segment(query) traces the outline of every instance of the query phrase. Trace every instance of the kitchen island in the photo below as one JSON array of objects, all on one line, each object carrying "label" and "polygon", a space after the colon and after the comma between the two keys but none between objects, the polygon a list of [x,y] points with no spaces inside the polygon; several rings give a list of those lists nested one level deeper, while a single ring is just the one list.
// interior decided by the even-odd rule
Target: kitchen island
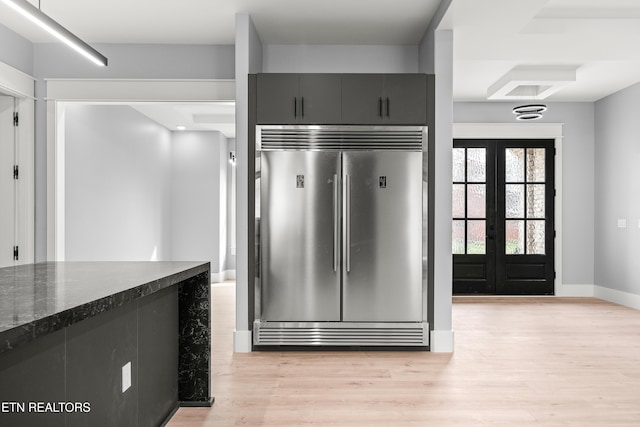
[{"label": "kitchen island", "polygon": [[96,425],[133,426],[160,425],[171,416],[178,406],[208,406],[212,405],[210,367],[210,263],[186,262],[60,262],[31,264],[0,269],[0,426],[18,425],[77,426]]}]

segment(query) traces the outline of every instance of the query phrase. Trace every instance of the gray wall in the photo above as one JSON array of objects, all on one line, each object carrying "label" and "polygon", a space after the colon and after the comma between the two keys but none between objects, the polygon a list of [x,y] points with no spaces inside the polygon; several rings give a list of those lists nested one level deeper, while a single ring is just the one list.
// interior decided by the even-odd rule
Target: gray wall
[{"label": "gray wall", "polygon": [[[640,216],[640,169],[638,165],[640,158],[640,104],[640,83],[600,100],[595,105],[595,133],[596,137],[595,152],[595,247],[595,285],[640,295]],[[628,228],[618,228],[617,223],[619,219],[626,219]]]},{"label": "gray wall", "polygon": [[33,44],[29,41],[1,24],[0,25],[0,62],[3,62],[21,71],[30,75],[33,73]]},{"label": "gray wall", "polygon": [[[33,75],[38,79],[36,83],[36,113],[35,156],[36,174],[35,178],[36,240],[36,261],[46,260],[46,187],[47,172],[46,155],[46,105],[44,101],[46,90],[45,78],[128,78],[161,79],[233,79],[235,74],[234,61],[235,54],[234,46],[181,45],[95,44],[95,48],[109,58],[109,67],[97,67],[61,44],[34,44],[33,49]],[[4,46],[4,40],[0,39],[0,46]]]},{"label": "gray wall", "polygon": [[127,106],[70,105],[66,108],[65,185],[65,217],[66,261],[142,261],[171,259],[171,132]]},{"label": "gray wall", "polygon": [[64,45],[57,43],[39,43],[33,45],[35,77],[44,78],[140,78],[151,79],[155,78],[214,79],[234,79],[234,45],[178,45],[156,44],[93,44],[92,46],[108,58],[108,67],[96,66]]},{"label": "gray wall", "polygon": [[[564,284],[594,285],[594,185],[595,181],[594,170],[595,141],[594,136],[594,103],[545,103],[550,107],[539,122],[556,123],[563,123],[562,158],[563,206],[562,229],[563,236],[562,267]],[[484,103],[462,102],[455,102],[453,111],[454,123],[515,123],[511,109],[518,104],[499,102]]]},{"label": "gray wall", "polygon": [[307,72],[330,73],[418,73],[418,46],[413,45],[405,46],[379,45],[264,45],[263,52],[263,72],[303,73]]}]

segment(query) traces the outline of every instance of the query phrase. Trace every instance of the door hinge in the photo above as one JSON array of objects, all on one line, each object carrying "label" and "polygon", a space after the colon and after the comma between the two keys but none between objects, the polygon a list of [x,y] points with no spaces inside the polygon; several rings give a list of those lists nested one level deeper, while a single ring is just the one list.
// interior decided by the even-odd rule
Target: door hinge
[{"label": "door hinge", "polygon": [[18,246],[14,246],[13,249],[13,258],[15,261],[19,260],[19,248]]},{"label": "door hinge", "polygon": [[19,179],[19,167],[18,165],[14,165],[13,172],[13,179],[15,180]]},{"label": "door hinge", "polygon": [[558,278],[557,277],[557,274],[554,270],[554,279]]},{"label": "door hinge", "polygon": [[14,112],[13,117],[13,124],[14,126],[18,126],[19,124],[19,116],[18,112]]},{"label": "door hinge", "polygon": [[557,236],[557,232],[558,231],[554,230],[554,235],[553,233],[555,239]]}]

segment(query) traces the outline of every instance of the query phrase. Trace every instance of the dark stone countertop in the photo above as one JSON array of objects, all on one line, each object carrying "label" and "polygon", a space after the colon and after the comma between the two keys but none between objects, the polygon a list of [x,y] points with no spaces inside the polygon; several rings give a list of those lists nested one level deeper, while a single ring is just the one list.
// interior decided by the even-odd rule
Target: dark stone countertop
[{"label": "dark stone countertop", "polygon": [[75,323],[143,297],[203,273],[209,274],[210,266],[208,262],[48,262],[0,268],[0,353],[4,352]]}]

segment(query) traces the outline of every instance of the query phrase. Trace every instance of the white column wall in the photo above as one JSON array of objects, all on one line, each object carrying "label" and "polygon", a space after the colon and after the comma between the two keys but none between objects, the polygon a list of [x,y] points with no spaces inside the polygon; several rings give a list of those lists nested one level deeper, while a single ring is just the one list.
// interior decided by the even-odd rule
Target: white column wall
[{"label": "white column wall", "polygon": [[249,211],[249,189],[248,174],[249,151],[248,142],[248,116],[249,112],[248,99],[248,74],[262,71],[262,43],[249,15],[239,13],[236,17],[236,51],[235,55],[236,63],[235,69],[236,77],[236,146],[237,164],[236,168],[237,184],[236,209],[237,259],[236,298],[236,327],[234,333],[234,352],[251,352],[251,333],[248,322],[249,308],[249,285],[253,283],[253,278],[248,277],[249,250],[254,250],[248,247],[248,221],[253,221],[254,213]]},{"label": "white column wall", "polygon": [[434,54],[434,63],[436,79],[435,86],[435,161],[434,234],[434,323],[431,335],[431,351],[438,352],[452,352],[454,347],[454,334],[452,328],[452,265],[451,242],[451,192],[452,173],[451,171],[453,142],[452,138],[453,106],[453,31],[435,31]]}]

